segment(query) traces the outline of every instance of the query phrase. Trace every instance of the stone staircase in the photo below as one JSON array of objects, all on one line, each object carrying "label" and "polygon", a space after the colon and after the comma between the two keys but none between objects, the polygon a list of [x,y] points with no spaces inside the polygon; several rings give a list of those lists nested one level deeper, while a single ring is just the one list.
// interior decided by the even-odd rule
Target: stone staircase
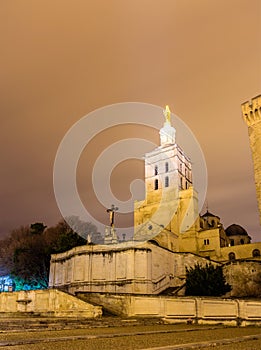
[{"label": "stone staircase", "polygon": [[184,295],[184,291],[183,290],[185,287],[185,282],[184,284],[180,286],[170,287],[169,287],[161,292],[159,295],[174,296]]}]

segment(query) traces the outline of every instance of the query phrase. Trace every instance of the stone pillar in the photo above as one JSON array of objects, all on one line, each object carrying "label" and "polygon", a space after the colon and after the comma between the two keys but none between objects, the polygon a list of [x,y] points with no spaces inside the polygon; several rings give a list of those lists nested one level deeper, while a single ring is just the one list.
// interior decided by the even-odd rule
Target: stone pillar
[{"label": "stone pillar", "polygon": [[250,146],[251,148],[254,167],[254,173],[256,189],[256,193],[257,197],[259,211],[260,225],[261,223],[261,94],[251,100],[242,104],[242,111],[243,117],[248,127],[248,131],[250,142]]}]

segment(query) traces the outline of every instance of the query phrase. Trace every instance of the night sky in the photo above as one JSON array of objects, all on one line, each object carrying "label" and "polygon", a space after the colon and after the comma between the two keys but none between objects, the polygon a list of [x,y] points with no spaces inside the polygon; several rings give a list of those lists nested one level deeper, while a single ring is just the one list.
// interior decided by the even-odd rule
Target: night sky
[{"label": "night sky", "polygon": [[[85,115],[98,108],[114,103],[135,101],[161,106],[169,105],[172,111],[188,125],[198,140],[205,155],[208,172],[208,189],[207,198],[209,210],[220,217],[225,227],[233,223],[241,224],[256,241],[261,239],[256,199],[252,162],[247,129],[241,115],[241,104],[261,93],[261,2],[257,0],[146,0],[119,1],[53,0],[9,0],[0,2],[1,67],[1,104],[1,188],[0,237],[4,237],[12,228],[41,221],[48,225],[56,224],[61,217],[55,200],[53,188],[53,165],[59,143],[72,125]],[[122,199],[128,191],[128,183],[137,176],[143,177],[143,165],[130,162],[116,169],[111,187]],[[113,137],[109,134],[96,141],[82,157],[90,165],[98,146],[111,144]],[[82,160],[79,166],[79,187],[84,194],[84,185],[89,186],[87,178],[91,168],[85,169]],[[97,210],[98,218],[108,225],[108,217],[105,210]],[[147,131],[147,137],[158,143],[155,133]],[[136,128],[125,133],[139,136],[142,132]],[[87,204],[95,212],[97,206],[92,198]]]}]

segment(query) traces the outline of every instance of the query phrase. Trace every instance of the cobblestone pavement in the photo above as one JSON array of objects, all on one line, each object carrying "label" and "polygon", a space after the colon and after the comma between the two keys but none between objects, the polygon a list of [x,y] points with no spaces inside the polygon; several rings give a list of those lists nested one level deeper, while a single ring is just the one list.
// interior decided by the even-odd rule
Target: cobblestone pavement
[{"label": "cobblestone pavement", "polygon": [[[32,319],[24,321],[25,328],[21,327],[19,331],[16,327],[18,324],[22,325],[22,320],[1,319],[0,322],[0,327],[6,325],[6,329],[1,328],[0,335],[0,348],[7,350],[79,350],[86,349],[90,350],[133,349],[160,349],[165,350],[176,349],[196,349],[198,348],[224,350],[261,350],[261,328],[257,327],[243,327],[203,326],[182,324],[176,325],[165,325],[158,319],[122,319],[115,317],[111,318],[103,318],[99,320],[88,320],[87,324],[82,320],[67,320],[67,325],[65,319],[56,320],[42,319]],[[64,322],[66,328],[56,329],[58,324],[60,328]],[[36,329],[40,324],[48,327],[46,328]],[[10,329],[13,320],[14,329]],[[35,328],[28,328],[29,324]],[[71,329],[66,329],[69,325]]]}]

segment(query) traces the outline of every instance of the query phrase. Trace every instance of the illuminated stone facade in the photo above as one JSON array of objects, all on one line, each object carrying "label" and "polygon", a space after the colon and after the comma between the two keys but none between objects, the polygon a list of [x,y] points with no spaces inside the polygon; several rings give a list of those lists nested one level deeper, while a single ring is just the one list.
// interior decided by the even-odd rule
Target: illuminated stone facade
[{"label": "illuminated stone facade", "polygon": [[242,103],[242,111],[243,117],[248,127],[248,131],[252,156],[254,167],[254,173],[257,199],[259,211],[260,223],[261,225],[261,94],[248,102]]},{"label": "illuminated stone facade", "polygon": [[[236,261],[248,260],[260,262],[261,243],[250,244],[251,238],[240,225],[232,225],[225,230],[218,216],[207,211],[204,215],[199,215],[197,193],[193,187],[191,161],[176,143],[175,137],[176,133],[175,128],[171,125],[170,110],[166,107],[164,125],[160,132],[160,146],[145,155],[145,176],[146,196],[144,200],[135,202],[134,213],[134,240],[118,244],[96,245],[88,245],[74,248],[68,252],[52,255],[50,273],[49,286],[63,289],[71,293],[90,292],[148,294],[158,294],[170,288],[180,291],[185,282],[185,266],[193,266],[197,263],[204,265],[211,260],[213,264],[228,263],[232,264]],[[255,141],[255,147],[261,144]],[[261,160],[256,156],[257,161]]]},{"label": "illuminated stone facade", "polygon": [[88,292],[146,294],[158,294],[169,288],[175,289],[184,286],[185,280],[185,267],[193,266],[196,262],[205,266],[209,261],[203,257],[197,256],[191,253],[175,253],[149,242],[143,243],[125,242],[125,243],[109,245],[89,245],[77,247],[63,253],[52,255],[49,282],[49,287],[54,288],[59,288],[71,293]]},{"label": "illuminated stone facade", "polygon": [[190,160],[179,146],[175,143],[175,136],[176,132],[174,128],[171,124],[170,113],[168,106],[164,112],[165,116],[165,122],[159,133],[160,135],[160,146],[145,155],[145,176],[146,196],[144,201],[136,201],[134,209],[134,224],[135,228],[134,239],[137,241],[144,241],[151,238],[161,246],[169,249],[173,251],[195,251],[194,247],[190,250],[184,247],[184,242],[190,240],[193,247],[195,244],[195,232],[197,232],[199,227],[198,214],[198,203],[197,194],[193,187],[192,180],[192,168]]},{"label": "illuminated stone facade", "polygon": [[[232,225],[225,230],[218,216],[207,211],[204,215],[199,215],[197,193],[193,187],[191,161],[176,143],[176,132],[171,123],[170,112],[168,106],[164,112],[166,120],[163,127],[160,131],[160,146],[145,155],[145,176],[146,196],[144,201],[136,201],[134,211],[135,240],[140,241],[150,240],[159,245],[175,252],[190,252],[218,261],[233,261],[237,259],[260,259],[261,243],[251,243],[251,238],[240,225]],[[255,151],[254,160],[256,172],[257,193],[260,195],[261,163],[261,130],[260,113],[261,97],[252,100],[251,111],[248,103],[243,109],[251,116],[249,120],[251,145]]]}]

